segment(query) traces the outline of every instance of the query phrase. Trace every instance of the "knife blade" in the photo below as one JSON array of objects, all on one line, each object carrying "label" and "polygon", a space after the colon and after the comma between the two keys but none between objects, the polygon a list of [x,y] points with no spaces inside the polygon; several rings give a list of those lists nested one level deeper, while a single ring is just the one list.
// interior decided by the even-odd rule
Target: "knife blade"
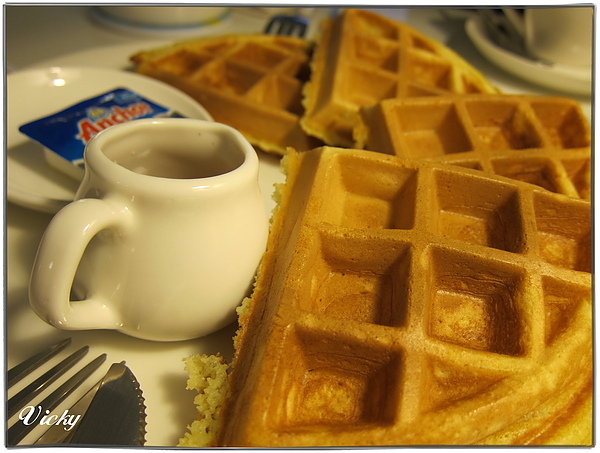
[{"label": "knife blade", "polygon": [[[64,426],[55,424],[44,433],[35,443],[37,445],[47,445],[68,443],[70,438],[74,431],[70,430],[66,430]],[[76,415],[85,414],[103,380],[103,377],[69,409],[69,413]]]},{"label": "knife blade", "polygon": [[74,432],[66,441],[71,444],[86,445],[141,446],[145,444],[146,422],[145,403],[139,383],[130,369],[122,362],[113,364],[101,383],[85,414],[80,421]]},{"label": "knife blade", "polygon": [[[41,402],[39,404],[40,411],[45,409],[49,413],[55,409],[72,391],[80,386],[106,359],[106,354],[101,354],[76,373],[70,378],[55,390]],[[9,445],[17,445],[28,433],[34,429],[35,425],[27,422],[19,417],[19,421],[9,428],[6,435]]]}]

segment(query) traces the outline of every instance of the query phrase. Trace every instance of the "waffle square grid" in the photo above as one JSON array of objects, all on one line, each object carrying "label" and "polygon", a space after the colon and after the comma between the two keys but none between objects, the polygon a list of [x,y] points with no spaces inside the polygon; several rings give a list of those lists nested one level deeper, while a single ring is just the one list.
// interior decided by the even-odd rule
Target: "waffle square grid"
[{"label": "waffle square grid", "polygon": [[446,94],[495,93],[499,92],[478,71],[450,49],[406,25],[367,11],[348,9],[333,22],[326,22],[313,58],[311,79],[304,87],[304,102],[306,110],[301,120],[302,127],[312,135],[321,139],[328,145],[352,147],[352,131],[358,110],[363,106],[373,105],[387,98],[426,96],[438,96]]},{"label": "waffle square grid", "polygon": [[478,94],[480,95],[448,96],[437,98],[388,99],[374,106],[362,108],[360,121],[354,131],[355,147],[410,158],[434,160],[476,169],[540,186],[550,191],[589,200],[591,195],[591,129],[577,102],[564,98],[543,96]]},{"label": "waffle square grid", "polygon": [[[231,423],[225,429],[222,445],[321,446],[479,443],[505,432],[522,417],[548,404],[563,412],[575,394],[591,384],[591,211],[589,202],[548,192],[535,186],[448,165],[411,160],[362,151],[325,148],[290,156],[291,186],[281,203],[285,210],[275,222],[277,233],[265,256],[252,302],[252,313],[238,340],[238,354],[254,357],[234,369],[232,385],[245,387],[224,414]],[[287,206],[286,196],[295,203]]]},{"label": "waffle square grid", "polygon": [[283,36],[255,35],[232,35],[220,37],[199,39],[181,43],[166,48],[135,54],[131,59],[139,73],[153,77],[175,86],[194,98],[207,109],[214,119],[240,130],[252,144],[264,150],[283,155],[288,145],[300,150],[312,149],[322,143],[318,140],[309,136],[300,128],[299,119],[304,110],[301,101],[302,87],[309,74],[309,61],[311,50],[309,43],[303,39]]}]

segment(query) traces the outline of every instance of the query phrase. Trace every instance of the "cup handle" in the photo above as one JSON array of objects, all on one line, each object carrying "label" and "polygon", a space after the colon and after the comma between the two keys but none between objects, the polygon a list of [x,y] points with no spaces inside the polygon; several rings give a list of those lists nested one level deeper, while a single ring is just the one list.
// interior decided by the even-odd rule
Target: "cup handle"
[{"label": "cup handle", "polygon": [[105,228],[114,228],[127,231],[130,227],[131,215],[129,211],[118,208],[106,200],[98,199],[81,199],[67,205],[54,216],[42,237],[34,263],[29,286],[29,299],[33,310],[48,323],[58,328],[67,330],[116,329],[120,324],[119,315],[103,300],[91,298],[71,303],[70,298],[71,290],[77,269],[87,246],[94,236]]}]

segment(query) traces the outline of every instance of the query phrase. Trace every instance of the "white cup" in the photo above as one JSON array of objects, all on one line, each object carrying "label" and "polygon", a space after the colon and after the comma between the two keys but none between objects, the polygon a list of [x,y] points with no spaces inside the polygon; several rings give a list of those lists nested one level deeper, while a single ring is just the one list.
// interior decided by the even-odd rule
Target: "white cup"
[{"label": "white cup", "polygon": [[61,210],[52,220],[41,241],[30,280],[30,301],[33,309],[44,320],[55,327],[68,330],[113,329],[140,338],[159,341],[187,340],[210,334],[235,320],[235,309],[251,289],[257,266],[265,249],[268,231],[268,215],[258,184],[258,158],[253,148],[239,132],[225,125],[201,120],[169,118],[138,120],[113,126],[101,132],[88,143],[84,156],[86,171],[74,201]]},{"label": "white cup", "polygon": [[556,7],[554,8],[534,8],[526,9],[524,15],[525,41],[529,53],[540,60],[555,64],[570,66],[591,66],[592,60],[593,28],[593,7]]}]

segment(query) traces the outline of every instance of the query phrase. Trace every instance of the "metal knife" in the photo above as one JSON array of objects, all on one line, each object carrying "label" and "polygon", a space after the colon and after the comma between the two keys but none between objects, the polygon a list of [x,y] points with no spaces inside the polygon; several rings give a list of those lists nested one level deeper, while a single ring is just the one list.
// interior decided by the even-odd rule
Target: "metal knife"
[{"label": "metal knife", "polygon": [[[145,442],[146,413],[144,400],[139,383],[130,369],[122,362],[113,364],[102,380],[76,403],[71,412],[75,413],[82,409],[86,412],[71,432],[65,433],[64,429],[59,433],[60,427],[56,425],[49,429],[35,444],[54,444],[58,443],[67,444],[89,445],[142,446]],[[87,412],[84,408],[89,404]]]},{"label": "metal knife", "polygon": [[[68,443],[68,440],[75,431],[65,429],[65,427],[56,423],[44,433],[35,443],[37,445],[47,445]],[[69,409],[69,413],[73,414],[76,417],[85,414],[103,380],[103,377]]]}]

